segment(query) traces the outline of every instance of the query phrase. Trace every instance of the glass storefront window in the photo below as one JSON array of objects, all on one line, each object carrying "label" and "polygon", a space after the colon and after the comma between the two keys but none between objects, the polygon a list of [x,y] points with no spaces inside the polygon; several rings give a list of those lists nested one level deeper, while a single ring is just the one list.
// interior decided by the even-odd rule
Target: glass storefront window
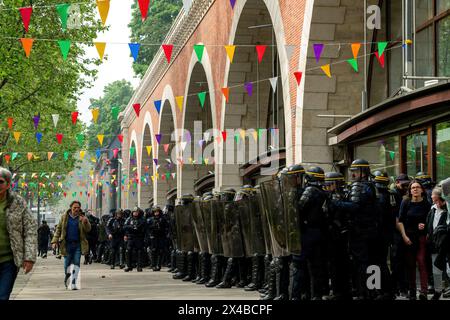
[{"label": "glass storefront window", "polygon": [[438,76],[450,76],[450,16],[447,17],[439,21],[437,27],[437,41],[438,51],[437,49],[438,57]]},{"label": "glass storefront window", "polygon": [[394,135],[393,137],[383,138],[377,141],[374,141],[369,143],[356,146],[355,151],[355,159],[361,158],[367,160],[371,165],[371,171],[379,170],[387,172],[389,176],[396,177],[400,172],[400,168],[399,137]]},{"label": "glass storefront window", "polygon": [[435,0],[416,0],[416,25],[419,26],[425,22],[433,17],[433,1]]},{"label": "glass storefront window", "polygon": [[436,175],[437,181],[440,181],[450,176],[450,121],[442,123],[436,125]]},{"label": "glass storefront window", "polygon": [[440,13],[442,12],[450,9],[450,0],[437,0],[437,3],[438,13]]},{"label": "glass storefront window", "polygon": [[[432,27],[429,27],[421,31],[416,34],[416,76],[434,76],[434,72],[433,43],[433,36]],[[416,87],[418,88],[423,86],[424,80],[417,82]]]},{"label": "glass storefront window", "polygon": [[406,160],[407,174],[411,176],[415,176],[420,171],[424,172],[428,172],[428,135],[426,130],[406,136]]}]

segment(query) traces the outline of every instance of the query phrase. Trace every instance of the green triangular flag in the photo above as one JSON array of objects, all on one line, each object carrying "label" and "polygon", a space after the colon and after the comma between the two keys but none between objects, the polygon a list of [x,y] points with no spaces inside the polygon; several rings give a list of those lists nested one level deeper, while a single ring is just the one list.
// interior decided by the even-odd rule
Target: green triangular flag
[{"label": "green triangular flag", "polygon": [[76,137],[77,141],[80,146],[82,146],[84,142],[84,135],[82,134],[77,134]]},{"label": "green triangular flag", "polygon": [[206,92],[200,92],[199,94],[198,92],[198,97],[200,101],[201,106],[203,109],[204,105],[206,96]]},{"label": "green triangular flag", "polygon": [[261,136],[265,129],[258,129],[258,137],[261,138]]},{"label": "green triangular flag", "polygon": [[353,58],[352,59],[348,59],[347,61],[353,68],[357,73],[358,71],[358,66],[357,59]]},{"label": "green triangular flag", "polygon": [[394,160],[395,156],[395,151],[389,151],[389,153],[391,160]]},{"label": "green triangular flag", "polygon": [[111,110],[112,114],[112,118],[115,120],[119,119],[118,118],[118,115],[120,111],[120,108],[118,106],[114,106],[114,108],[113,106]]},{"label": "green triangular flag", "polygon": [[63,56],[63,59],[66,60],[70,49],[71,41],[69,40],[59,40],[58,42],[61,52]]},{"label": "green triangular flag", "polygon": [[60,4],[56,6],[56,9],[60,17],[62,25],[62,30],[65,31],[66,31],[67,27],[68,14],[68,10],[70,6],[70,4]]},{"label": "green triangular flag", "polygon": [[200,44],[196,45],[194,45],[194,49],[200,63],[202,60],[204,49],[204,45]]},{"label": "green triangular flag", "polygon": [[69,157],[69,152],[64,152],[64,157],[65,161],[67,161]]},{"label": "green triangular flag", "polygon": [[46,176],[44,175],[47,173],[44,172],[42,173],[41,173],[40,177]]},{"label": "green triangular flag", "polygon": [[384,52],[386,47],[387,47],[388,42],[378,42],[378,53],[380,57],[382,56]]},{"label": "green triangular flag", "polygon": [[438,155],[438,160],[440,165],[443,166],[445,165],[445,157],[444,155],[440,155],[439,157]]},{"label": "green triangular flag", "polygon": [[131,147],[130,150],[130,155],[132,158],[135,152],[135,147]]},{"label": "green triangular flag", "polygon": [[170,173],[168,172],[167,171],[165,175],[167,180],[170,178]]},{"label": "green triangular flag", "polygon": [[12,159],[13,161],[17,158],[18,154],[19,153],[15,152],[13,153],[12,154]]},{"label": "green triangular flag", "polygon": [[236,143],[240,142],[239,141],[239,133],[236,133],[235,136]]}]

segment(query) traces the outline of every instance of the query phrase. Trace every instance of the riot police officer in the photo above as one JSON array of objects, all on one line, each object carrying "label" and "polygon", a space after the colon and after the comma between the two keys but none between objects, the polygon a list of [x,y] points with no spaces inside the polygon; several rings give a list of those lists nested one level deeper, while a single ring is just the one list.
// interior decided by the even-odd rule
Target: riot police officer
[{"label": "riot police officer", "polygon": [[101,217],[100,222],[98,227],[99,231],[98,234],[98,238],[97,253],[95,262],[100,263],[106,259],[103,258],[105,253],[106,253],[108,244],[108,237],[106,229],[107,223],[110,218],[110,215],[106,214]]},{"label": "riot police officer", "polygon": [[89,246],[89,250],[88,254],[85,255],[85,259],[84,264],[92,264],[93,261],[97,260],[97,245],[99,233],[99,229],[100,219],[96,217],[90,212],[88,212],[87,217],[91,225],[91,229],[87,235],[88,244]]},{"label": "riot police officer", "polygon": [[143,212],[140,208],[136,207],[132,212],[132,216],[127,219],[124,226],[125,236],[124,238],[127,243],[127,268],[123,271],[128,272],[133,270],[133,252],[136,251],[137,263],[137,271],[142,273],[142,263],[144,242],[145,232],[145,221],[143,217]]},{"label": "riot police officer", "polygon": [[356,299],[360,300],[369,298],[369,292],[366,284],[368,266],[376,264],[376,254],[377,242],[379,238],[380,218],[377,208],[377,202],[376,191],[374,183],[369,180],[371,176],[369,162],[363,159],[355,159],[350,166],[353,181],[351,185],[351,190],[347,199],[332,202],[339,210],[348,210],[351,216],[350,239],[350,249],[353,260],[355,272],[355,285],[358,295]]},{"label": "riot police officer", "polygon": [[322,300],[322,296],[327,294],[326,246],[327,242],[327,220],[323,208],[327,198],[322,185],[325,177],[323,169],[319,167],[312,167],[307,170],[305,175],[306,187],[298,203],[299,208],[302,251],[300,257],[301,264],[300,269],[300,287],[308,288],[308,273],[311,280],[311,296],[313,300]]},{"label": "riot police officer", "polygon": [[115,267],[116,256],[119,255],[119,264],[121,269],[125,267],[124,261],[125,255],[125,250],[124,237],[125,233],[124,230],[124,226],[125,220],[123,216],[124,215],[122,210],[118,210],[115,215],[115,216],[110,219],[107,224],[106,231],[108,235],[108,239],[110,240],[110,248],[111,250],[110,255],[110,259],[111,269],[114,269]]},{"label": "riot police officer", "polygon": [[159,206],[152,209],[153,214],[152,217],[148,218],[147,223],[147,228],[149,229],[150,239],[151,263],[153,271],[161,271],[161,262],[164,246],[164,242],[166,238],[167,228],[168,228],[166,220],[162,216],[162,211]]}]

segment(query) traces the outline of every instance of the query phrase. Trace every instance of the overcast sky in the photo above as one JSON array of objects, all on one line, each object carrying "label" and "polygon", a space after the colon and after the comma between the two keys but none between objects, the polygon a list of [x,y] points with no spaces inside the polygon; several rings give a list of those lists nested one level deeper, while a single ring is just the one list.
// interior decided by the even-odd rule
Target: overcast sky
[{"label": "overcast sky", "polygon": [[[81,113],[80,118],[84,122],[89,124],[92,120],[92,115],[89,109],[91,98],[100,98],[103,94],[103,88],[108,84],[117,80],[125,79],[131,82],[135,89],[139,83],[139,80],[135,78],[132,68],[133,59],[130,55],[129,42],[130,32],[128,25],[131,19],[131,4],[136,0],[115,0],[110,2],[110,8],[106,23],[110,27],[109,31],[98,35],[97,41],[106,42],[105,57],[108,57],[98,68],[98,75],[97,80],[93,83],[93,87],[85,90],[78,102],[78,109]],[[87,57],[98,57],[97,48],[93,47],[87,49],[86,53]],[[109,44],[110,41],[123,43],[121,44]],[[99,20],[100,18],[98,11],[97,13]]]}]

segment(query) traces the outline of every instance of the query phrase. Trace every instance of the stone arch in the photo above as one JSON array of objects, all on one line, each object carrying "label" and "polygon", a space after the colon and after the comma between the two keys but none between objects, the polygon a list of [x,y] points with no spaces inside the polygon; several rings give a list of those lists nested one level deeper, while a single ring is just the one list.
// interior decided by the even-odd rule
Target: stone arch
[{"label": "stone arch", "polygon": [[[127,180],[126,178],[127,183],[125,186],[125,191],[128,192],[127,197],[126,208],[131,209],[135,206],[139,206],[139,188],[138,188],[140,181],[140,169],[139,165],[140,161],[140,152],[139,148],[138,137],[135,130],[133,130],[131,136],[129,147],[128,149],[130,154],[128,158],[129,160],[128,165]],[[132,156],[131,152],[131,148],[133,147],[135,151]]]},{"label": "stone arch", "polygon": [[[161,206],[165,205],[167,193],[177,185],[175,176],[175,180],[171,174],[177,172],[176,157],[172,156],[175,144],[177,131],[176,112],[176,105],[173,91],[170,85],[166,85],[161,101],[162,101],[158,125],[158,132],[154,133],[163,135],[159,144],[155,141],[153,153],[155,159],[158,159],[158,166],[153,162],[154,181],[154,203]],[[164,145],[169,143],[169,150],[167,155],[165,154]],[[169,163],[165,159],[169,159],[173,162]],[[171,176],[166,176],[168,172]]]},{"label": "stone arch", "polygon": [[154,145],[153,142],[154,133],[150,111],[146,111],[144,119],[144,124],[142,130],[142,134],[141,139],[142,143],[140,148],[141,152],[140,172],[141,174],[140,178],[139,191],[140,205],[144,208],[151,207],[151,201],[154,196],[154,189],[153,182],[151,178],[153,174],[153,150],[149,155],[147,151],[147,146],[150,146],[152,150]]},{"label": "stone arch", "polygon": [[[213,131],[216,126],[216,112],[214,84],[210,59],[207,51],[205,49],[201,63],[199,62],[196,53],[192,54],[188,70],[188,75],[186,83],[185,94],[180,134],[182,133],[182,142],[186,142],[186,147],[184,151],[179,150],[179,157],[183,159],[184,164],[178,168],[177,190],[178,198],[184,193],[195,193],[193,188],[195,181],[214,170],[213,158],[214,154],[203,153],[207,144],[214,144],[214,136]],[[205,101],[202,109],[198,94],[202,92],[206,92]],[[200,147],[199,141],[205,139],[204,132],[206,131],[210,138]],[[203,155],[208,160],[204,161]]]},{"label": "stone arch", "polygon": [[[221,130],[232,128],[245,130],[247,145],[242,144],[246,154],[244,162],[251,160],[247,150],[248,146],[254,141],[253,134],[249,129],[267,128],[276,127],[279,131],[269,130],[269,137],[271,132],[280,134],[280,144],[274,148],[285,148],[287,164],[293,163],[291,107],[290,109],[289,63],[286,51],[282,17],[278,1],[262,0],[247,0],[238,2],[235,7],[229,43],[244,46],[237,46],[233,64],[227,59],[224,80],[224,87],[231,87],[229,106],[223,98],[221,117]],[[239,173],[240,165],[220,164],[219,169],[219,188],[242,186],[243,180]],[[237,154],[236,146],[226,146],[228,152],[224,151],[225,143],[220,143],[219,148],[219,159],[226,164],[227,153],[234,148],[234,153]],[[259,65],[255,48],[257,44],[268,45],[263,61]],[[243,85],[246,82],[254,82],[253,94],[250,98]],[[276,75],[278,79],[276,93],[273,93],[269,79]],[[262,143],[256,152],[256,156],[268,150]],[[227,140],[234,140],[234,136],[229,137],[229,132],[227,132]],[[264,26],[261,28],[247,28],[255,25]],[[250,108],[257,105],[259,99],[259,108]],[[269,117],[275,118],[269,122]]]}]

